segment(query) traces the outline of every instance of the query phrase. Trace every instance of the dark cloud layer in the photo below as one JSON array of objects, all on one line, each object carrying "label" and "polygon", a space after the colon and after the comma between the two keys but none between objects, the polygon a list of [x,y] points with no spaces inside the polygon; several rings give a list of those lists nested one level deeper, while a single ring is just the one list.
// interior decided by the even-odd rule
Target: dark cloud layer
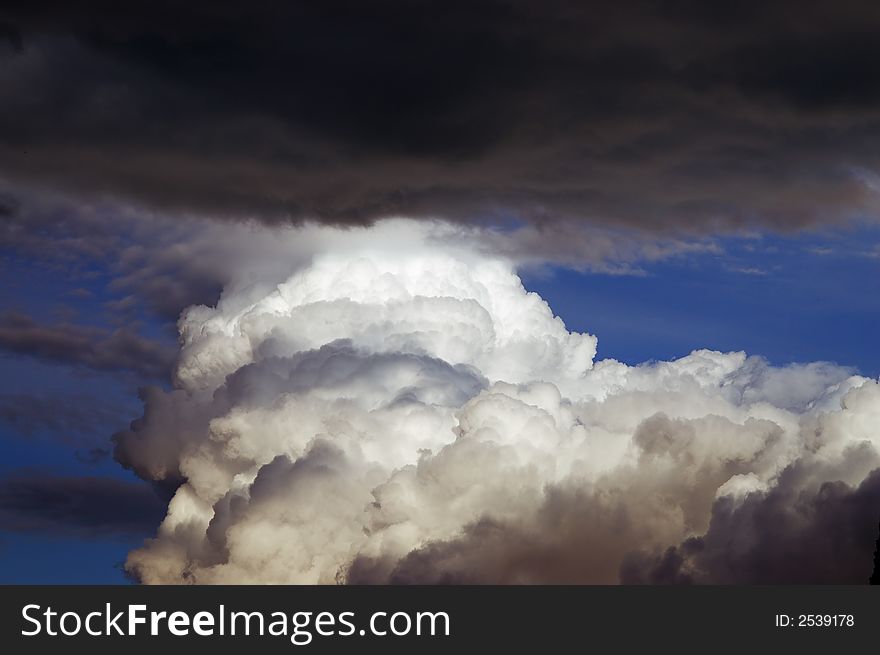
[{"label": "dark cloud layer", "polygon": [[880,9],[868,0],[829,3],[795,2],[445,2],[410,2],[235,3],[95,2],[90,9],[59,2],[4,2],[0,121],[0,174],[12,179],[134,197],[158,205],[220,213],[357,222],[393,213],[475,219],[512,216],[538,221],[564,218],[658,230],[702,231],[755,225],[786,229],[874,213],[878,202],[869,182],[880,152],[880,44]]},{"label": "dark cloud layer", "polygon": [[0,349],[17,354],[32,356],[48,361],[77,365],[99,371],[131,371],[148,378],[167,379],[175,354],[161,343],[145,338],[125,326],[111,331],[101,328],[63,323],[55,325],[40,324],[29,316],[17,313],[9,312],[0,315]]},{"label": "dark cloud layer", "polygon": [[42,531],[57,534],[89,537],[112,536],[140,536],[150,533],[164,514],[164,506],[161,498],[148,484],[96,477],[59,477],[32,473],[27,475],[8,477],[0,481],[0,521],[5,530],[20,531]]}]

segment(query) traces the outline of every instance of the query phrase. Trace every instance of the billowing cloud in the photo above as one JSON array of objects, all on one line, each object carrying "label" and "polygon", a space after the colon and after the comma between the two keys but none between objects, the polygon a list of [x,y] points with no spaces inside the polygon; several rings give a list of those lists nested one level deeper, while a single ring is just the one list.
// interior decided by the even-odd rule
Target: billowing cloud
[{"label": "billowing cloud", "polygon": [[[710,582],[747,584],[754,583],[794,584],[806,581],[827,584],[865,584],[871,575],[880,514],[880,470],[875,469],[856,485],[836,480],[838,473],[824,469],[820,463],[798,461],[785,470],[772,488],[762,489],[739,500],[732,494],[719,498],[713,507],[709,528],[704,535],[690,538],[660,554],[631,553],[621,568],[621,579],[627,583],[660,583],[689,584]],[[865,449],[872,458],[875,452],[867,448],[854,447],[850,456],[856,459]]]},{"label": "billowing cloud", "polygon": [[155,538],[128,556],[127,569],[145,582],[421,583],[448,582],[864,582],[870,574],[877,515],[877,472],[880,467],[880,384],[828,362],[774,367],[759,357],[702,350],[677,360],[632,366],[597,357],[597,338],[569,331],[541,298],[523,288],[510,257],[488,255],[486,246],[455,237],[461,228],[435,223],[384,220],[367,231],[310,227],[301,231],[303,253],[288,276],[273,284],[248,276],[230,281],[215,307],[192,306],[179,318],[180,349],[171,390],[144,389],[144,415],[116,437],[116,459],[147,480],[178,486]]}]

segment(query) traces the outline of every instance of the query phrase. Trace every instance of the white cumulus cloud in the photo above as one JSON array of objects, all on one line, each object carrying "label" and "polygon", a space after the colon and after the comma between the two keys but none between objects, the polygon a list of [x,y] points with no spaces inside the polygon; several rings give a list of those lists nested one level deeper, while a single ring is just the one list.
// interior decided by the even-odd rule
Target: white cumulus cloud
[{"label": "white cumulus cloud", "polygon": [[[541,297],[524,289],[511,258],[488,255],[485,246],[462,237],[461,228],[396,220],[352,230],[304,227],[284,235],[297,253],[281,283],[242,276],[231,281],[215,307],[193,306],[182,314],[174,391],[144,390],[144,416],[116,438],[116,458],[145,478],[179,485],[156,537],[129,555],[126,568],[147,583],[532,582],[793,581],[860,582],[869,576],[880,500],[880,431],[880,385],[827,362],[775,368],[759,357],[701,350],[677,360],[633,366],[597,358],[597,337],[569,331]],[[794,553],[783,566],[769,567],[764,554]],[[815,549],[791,546],[808,538],[830,555],[822,565]],[[733,551],[720,546],[731,533],[739,539]]]}]

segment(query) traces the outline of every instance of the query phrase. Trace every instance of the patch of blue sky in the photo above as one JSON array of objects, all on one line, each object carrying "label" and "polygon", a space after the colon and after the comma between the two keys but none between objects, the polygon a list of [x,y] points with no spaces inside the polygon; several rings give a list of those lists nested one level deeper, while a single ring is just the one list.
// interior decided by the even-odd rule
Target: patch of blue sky
[{"label": "patch of blue sky", "polygon": [[599,358],[612,357],[628,363],[675,358],[702,347],[725,351],[742,350],[763,356],[775,364],[814,361],[830,361],[857,368],[861,373],[873,377],[880,375],[880,348],[877,343],[880,314],[880,229],[865,225],[845,231],[802,233],[794,236],[764,235],[719,239],[720,252],[693,254],[642,265],[644,276],[612,276],[557,268],[546,274],[523,273],[525,287],[542,295],[570,329],[591,332],[599,337]]}]

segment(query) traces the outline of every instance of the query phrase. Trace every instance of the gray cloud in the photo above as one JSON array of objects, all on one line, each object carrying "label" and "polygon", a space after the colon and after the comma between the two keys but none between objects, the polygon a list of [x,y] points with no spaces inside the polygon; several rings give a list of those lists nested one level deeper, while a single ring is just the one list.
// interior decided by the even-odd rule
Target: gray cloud
[{"label": "gray cloud", "polygon": [[804,5],[784,0],[745,6],[741,3],[587,3],[556,1],[536,5],[502,2],[437,3],[427,0],[415,3],[289,3],[261,6],[246,16],[225,1],[201,8],[151,1],[81,13],[60,2],[6,3],[4,12],[23,46],[5,51],[2,83],[7,92],[0,114],[0,170],[8,177],[85,193],[127,196],[154,206],[270,220],[316,219],[355,224],[394,214],[475,221],[520,219],[538,224],[567,220],[660,233],[701,233],[752,226],[785,230],[876,214],[878,197],[864,179],[878,168],[877,33],[880,16],[869,0]]},{"label": "gray cloud", "polygon": [[111,331],[95,327],[67,324],[44,325],[23,314],[8,312],[0,316],[0,349],[17,354],[37,357],[45,360],[74,365],[100,371],[131,371],[148,378],[166,379],[175,354],[163,344],[144,338],[125,326]]},{"label": "gray cloud", "polygon": [[880,516],[880,469],[876,469],[856,487],[831,479],[804,491],[801,481],[802,477],[812,474],[799,464],[788,468],[780,478],[779,484],[770,491],[750,494],[740,504],[728,497],[716,501],[708,531],[704,535],[691,538],[661,554],[632,553],[620,569],[623,583],[677,584],[711,583],[722,584],[866,584],[872,573],[872,557],[878,536],[877,527]]},{"label": "gray cloud", "polygon": [[31,472],[0,479],[0,517],[5,530],[71,535],[83,537],[136,537],[149,534],[163,514],[163,501],[147,484],[100,477],[61,477]]},{"label": "gray cloud", "polygon": [[[835,479],[836,472],[815,470],[823,466],[798,460],[781,474],[778,484],[768,491],[749,493],[744,500],[725,495],[714,502],[707,532],[651,554],[640,549],[642,542],[651,540],[651,518],[637,509],[638,483],[624,492],[607,489],[583,490],[569,484],[549,490],[544,504],[535,516],[512,520],[495,520],[487,516],[465,527],[460,537],[428,543],[395,562],[360,556],[347,571],[348,583],[437,584],[623,583],[630,584],[865,584],[871,575],[880,509],[880,469],[875,469],[855,487]],[[867,445],[850,453],[877,463],[877,452]],[[607,570],[608,563],[623,554],[619,573]]]}]

